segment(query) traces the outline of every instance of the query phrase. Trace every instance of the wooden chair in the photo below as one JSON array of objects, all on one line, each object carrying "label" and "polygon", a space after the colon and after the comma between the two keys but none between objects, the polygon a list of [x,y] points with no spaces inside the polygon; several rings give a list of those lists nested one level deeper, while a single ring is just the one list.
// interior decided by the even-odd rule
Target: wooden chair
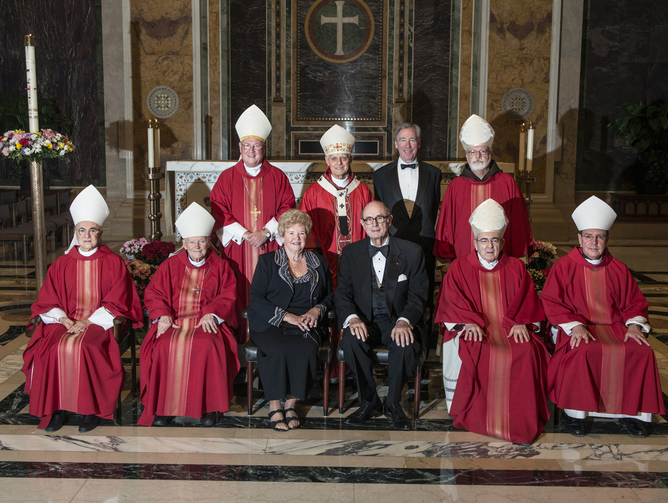
[{"label": "wooden chair", "polygon": [[[115,340],[118,342],[121,357],[129,348],[131,352],[131,393],[136,394],[136,369],[137,365],[136,356],[136,345],[135,330],[132,326],[132,320],[124,317],[116,317],[114,320],[113,331]],[[28,327],[25,332],[27,337],[31,338],[37,326],[41,323],[41,319],[38,315],[28,320]],[[114,413],[114,420],[118,425],[122,425],[122,405],[121,392],[119,395]]]},{"label": "wooden chair", "polygon": [[[248,415],[252,415],[253,387],[254,378],[258,375],[258,371],[254,367],[257,362],[257,354],[258,348],[250,338],[249,324],[246,322],[247,332],[246,343],[244,347],[245,360],[247,364],[247,407]],[[332,348],[328,338],[324,338],[320,342],[318,362],[323,366],[323,415],[327,417],[329,410],[329,368],[333,354]],[[334,329],[332,322],[336,315],[332,309],[328,314],[330,338]],[[248,320],[247,309],[242,311],[242,319]]]},{"label": "wooden chair", "polygon": [[[425,346],[426,336],[426,331],[429,327],[429,311],[427,308],[419,326],[422,342],[419,352],[415,356],[415,361],[414,370],[415,374],[414,395],[414,418],[419,420],[420,392],[422,373],[422,368],[427,356],[427,349]],[[345,398],[345,378],[344,380],[346,363],[343,349],[339,346],[337,353],[337,358],[339,362],[339,413],[343,415]],[[387,366],[389,362],[389,350],[382,345],[373,349],[373,364]],[[339,337],[343,338],[343,329]]]}]

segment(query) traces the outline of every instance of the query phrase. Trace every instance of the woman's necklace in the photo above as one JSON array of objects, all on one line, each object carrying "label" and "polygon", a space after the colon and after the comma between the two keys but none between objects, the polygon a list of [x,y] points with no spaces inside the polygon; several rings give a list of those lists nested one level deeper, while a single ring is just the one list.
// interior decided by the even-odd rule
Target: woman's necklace
[{"label": "woman's necklace", "polygon": [[298,277],[302,276],[304,274],[300,274],[300,272],[306,268],[301,265],[306,266],[306,261],[305,263],[304,259],[302,255],[301,260],[297,261],[294,261],[291,259],[288,260],[291,272],[293,276]]},{"label": "woman's necklace", "polygon": [[211,267],[208,268],[205,273],[200,283],[198,285],[194,277],[190,271],[190,268],[186,267],[186,269],[192,280],[195,284],[195,288],[190,289],[194,291],[196,295],[200,295],[202,286],[205,278],[209,271],[210,271]]},{"label": "woman's necklace", "polygon": [[254,216],[254,221],[258,221],[258,215],[262,212],[256,208],[259,202],[263,188],[264,182],[266,177],[263,177],[261,187],[256,201],[253,201],[246,183],[245,177],[242,177],[245,189],[250,200],[253,205],[253,209],[249,212]]}]

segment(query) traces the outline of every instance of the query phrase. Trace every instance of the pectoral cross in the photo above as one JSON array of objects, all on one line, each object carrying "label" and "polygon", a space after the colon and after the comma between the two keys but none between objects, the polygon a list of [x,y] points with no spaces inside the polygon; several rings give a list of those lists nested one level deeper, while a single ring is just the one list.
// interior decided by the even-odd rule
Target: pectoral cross
[{"label": "pectoral cross", "polygon": [[258,207],[254,207],[250,212],[253,216],[254,217],[254,221],[257,221],[258,219],[258,215],[261,214],[261,211],[256,208]]}]

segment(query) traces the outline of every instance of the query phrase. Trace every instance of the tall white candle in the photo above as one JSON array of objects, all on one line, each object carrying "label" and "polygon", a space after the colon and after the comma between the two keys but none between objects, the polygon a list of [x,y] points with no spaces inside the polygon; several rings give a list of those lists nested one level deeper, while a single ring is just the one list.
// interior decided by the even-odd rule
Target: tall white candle
[{"label": "tall white candle", "polygon": [[29,132],[39,132],[38,104],[36,75],[35,54],[34,37],[30,34],[24,37],[24,40],[27,76],[28,110]]},{"label": "tall white candle", "polygon": [[154,167],[154,156],[155,152],[154,143],[154,132],[151,121],[149,119],[148,134],[148,145],[147,149],[148,153],[148,167],[150,168]]},{"label": "tall white candle", "polygon": [[524,124],[523,124],[520,132],[519,155],[519,172],[523,171],[525,167],[526,147],[526,133]]},{"label": "tall white candle", "polygon": [[534,133],[534,129],[532,124],[530,122],[529,127],[527,134],[527,154],[526,159],[527,157],[526,168],[527,172],[531,172],[532,170],[533,153]]},{"label": "tall white candle", "polygon": [[157,119],[155,119],[154,126],[154,155],[155,163],[154,167],[160,168],[160,130],[159,125]]}]

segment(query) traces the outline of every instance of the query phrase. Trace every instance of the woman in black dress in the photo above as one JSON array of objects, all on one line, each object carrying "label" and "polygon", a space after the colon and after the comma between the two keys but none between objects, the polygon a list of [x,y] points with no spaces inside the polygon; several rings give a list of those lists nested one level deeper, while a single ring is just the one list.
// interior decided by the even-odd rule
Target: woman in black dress
[{"label": "woman in black dress", "polygon": [[[320,333],[327,333],[318,329],[333,303],[330,273],[326,261],[322,256],[304,250],[312,225],[310,217],[304,211],[290,210],[281,215],[278,222],[278,233],[285,246],[276,251],[260,255],[251,287],[248,314],[251,338],[258,347],[258,368],[266,397],[270,402],[269,420],[272,428],[281,431],[298,428],[300,424],[295,408],[297,400],[306,400],[314,381],[318,355]],[[285,397],[285,409],[281,409],[281,401]]]}]

